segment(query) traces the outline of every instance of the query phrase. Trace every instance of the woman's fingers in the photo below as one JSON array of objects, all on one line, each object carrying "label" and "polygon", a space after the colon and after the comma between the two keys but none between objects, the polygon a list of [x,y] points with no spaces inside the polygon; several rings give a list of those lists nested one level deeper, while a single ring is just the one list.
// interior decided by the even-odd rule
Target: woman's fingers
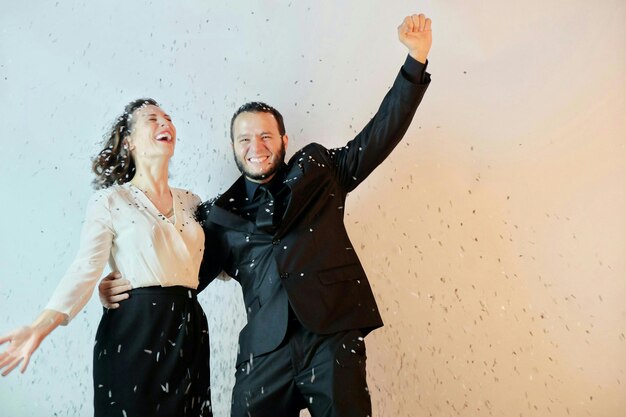
[{"label": "woman's fingers", "polygon": [[[16,357],[18,358],[13,358],[13,360],[7,364],[7,368],[2,372],[2,376],[6,376],[16,368],[22,360],[24,358],[20,357]],[[0,365],[0,369],[2,368]]]}]

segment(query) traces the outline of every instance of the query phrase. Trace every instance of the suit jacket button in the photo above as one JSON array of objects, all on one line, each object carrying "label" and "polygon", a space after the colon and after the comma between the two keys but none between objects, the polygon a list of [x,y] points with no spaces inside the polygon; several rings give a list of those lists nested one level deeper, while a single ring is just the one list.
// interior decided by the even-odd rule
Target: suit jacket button
[{"label": "suit jacket button", "polygon": [[280,277],[283,279],[287,279],[289,277],[289,273],[285,272],[284,272],[280,274]]}]

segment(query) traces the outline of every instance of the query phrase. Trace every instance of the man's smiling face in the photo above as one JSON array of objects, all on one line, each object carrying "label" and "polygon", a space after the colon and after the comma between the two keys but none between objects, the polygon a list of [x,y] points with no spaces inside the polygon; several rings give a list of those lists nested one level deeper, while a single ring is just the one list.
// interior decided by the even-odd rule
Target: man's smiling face
[{"label": "man's smiling face", "polygon": [[233,149],[235,161],[239,169],[249,180],[260,183],[268,182],[283,163],[288,142],[288,136],[280,134],[277,122],[273,115],[267,112],[243,112],[236,117],[233,123]]}]

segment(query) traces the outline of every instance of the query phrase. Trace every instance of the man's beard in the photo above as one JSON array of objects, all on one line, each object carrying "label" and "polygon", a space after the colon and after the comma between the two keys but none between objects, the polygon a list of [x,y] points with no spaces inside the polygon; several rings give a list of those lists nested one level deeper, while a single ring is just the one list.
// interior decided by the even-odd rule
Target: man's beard
[{"label": "man's beard", "polygon": [[255,173],[248,171],[241,161],[238,158],[235,152],[233,152],[234,157],[236,165],[240,172],[244,174],[248,179],[255,181],[260,181],[271,177],[277,172],[279,168],[283,165],[286,151],[285,147],[284,142],[281,141],[281,145],[275,163],[268,172],[262,173]]}]

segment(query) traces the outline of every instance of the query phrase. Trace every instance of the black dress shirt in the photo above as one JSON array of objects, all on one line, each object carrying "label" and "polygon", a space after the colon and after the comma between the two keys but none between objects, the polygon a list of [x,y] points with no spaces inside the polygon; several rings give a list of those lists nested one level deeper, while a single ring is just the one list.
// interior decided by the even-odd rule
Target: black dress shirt
[{"label": "black dress shirt", "polygon": [[258,183],[245,178],[246,199],[237,209],[241,216],[248,220],[255,222],[259,207],[264,205],[265,201],[260,198],[261,194],[260,186],[266,187],[271,193],[274,199],[274,209],[273,214],[275,226],[279,225],[286,208],[288,206],[290,198],[290,190],[285,183],[286,165],[283,164],[269,182],[264,184]]}]

